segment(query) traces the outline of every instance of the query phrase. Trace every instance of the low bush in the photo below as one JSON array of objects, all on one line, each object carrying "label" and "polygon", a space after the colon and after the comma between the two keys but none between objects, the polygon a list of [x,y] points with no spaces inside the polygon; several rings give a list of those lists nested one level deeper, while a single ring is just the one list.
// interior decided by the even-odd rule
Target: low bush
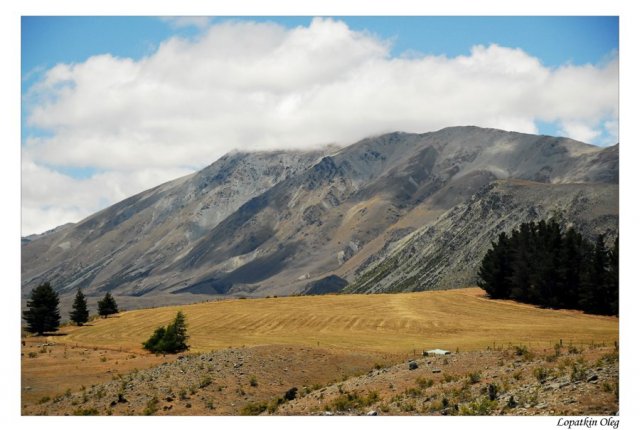
[{"label": "low bush", "polygon": [[268,405],[264,402],[258,403],[249,403],[243,407],[240,411],[240,415],[246,416],[250,416],[259,415],[268,409]]},{"label": "low bush", "polygon": [[470,372],[467,376],[468,380],[470,384],[475,384],[481,381],[481,373],[478,371],[474,371],[476,372]]},{"label": "low bush", "polygon": [[538,367],[533,370],[533,375],[534,375],[540,384],[544,383],[550,375],[550,372],[548,368],[542,367]]},{"label": "low bush", "polygon": [[76,416],[90,416],[97,415],[99,414],[97,409],[95,408],[88,408],[84,409],[80,408],[73,411],[73,415]]},{"label": "low bush", "polygon": [[176,316],[173,322],[166,327],[161,327],[157,328],[149,339],[145,342],[143,342],[143,346],[146,350],[157,353],[178,353],[186,350],[190,347],[185,343],[188,338],[186,331],[186,327],[185,316],[180,310]]},{"label": "low bush", "polygon": [[159,400],[155,397],[154,397],[148,401],[146,406],[144,410],[143,411],[143,415],[147,416],[155,414],[158,410]]}]

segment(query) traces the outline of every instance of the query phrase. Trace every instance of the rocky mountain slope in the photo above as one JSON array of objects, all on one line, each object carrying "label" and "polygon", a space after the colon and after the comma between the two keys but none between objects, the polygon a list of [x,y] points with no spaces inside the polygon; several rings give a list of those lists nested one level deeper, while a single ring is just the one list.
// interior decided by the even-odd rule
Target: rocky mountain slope
[{"label": "rocky mountain slope", "polygon": [[523,134],[473,127],[455,127],[424,134],[393,133],[363,140],[342,149],[331,148],[310,152],[236,153],[224,157],[197,173],[168,183],[132,197],[77,223],[22,242],[22,282],[24,295],[39,282],[48,278],[59,291],[71,293],[81,286],[89,296],[109,292],[131,298],[191,297],[195,294],[218,295],[264,295],[335,291],[349,281],[348,292],[398,291],[461,287],[473,282],[479,260],[497,234],[524,221],[555,216],[573,224],[589,237],[601,232],[612,238],[618,230],[618,145],[603,149],[568,139]]}]

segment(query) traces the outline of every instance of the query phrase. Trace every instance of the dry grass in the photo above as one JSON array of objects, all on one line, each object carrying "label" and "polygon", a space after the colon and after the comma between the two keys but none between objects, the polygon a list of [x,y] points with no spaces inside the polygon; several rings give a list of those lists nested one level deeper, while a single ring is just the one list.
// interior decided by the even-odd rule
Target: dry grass
[{"label": "dry grass", "polygon": [[482,290],[475,288],[458,290],[402,294],[309,296],[262,299],[232,300],[125,312],[109,319],[96,321],[89,327],[69,327],[64,329],[66,336],[58,337],[55,341],[75,344],[140,351],[142,342],[148,338],[156,327],[169,323],[180,309],[186,314],[192,352],[203,352],[222,348],[272,344],[284,344],[355,349],[396,353],[425,348],[438,348],[468,350],[483,348],[491,345],[526,344],[533,346],[549,346],[561,339],[566,343],[584,344],[605,342],[609,344],[618,340],[618,318],[587,315],[574,311],[547,310],[508,301],[486,300]]},{"label": "dry grass", "polygon": [[68,390],[77,392],[83,386],[87,387],[91,385],[110,381],[119,374],[125,374],[137,369],[144,369],[164,362],[163,357],[157,357],[146,354],[133,354],[127,351],[109,350],[79,347],[59,343],[60,337],[53,338],[56,345],[44,347],[39,346],[47,339],[40,337],[30,337],[25,339],[25,344],[22,348],[21,378],[22,386],[22,403],[33,403],[47,397],[54,398]]}]

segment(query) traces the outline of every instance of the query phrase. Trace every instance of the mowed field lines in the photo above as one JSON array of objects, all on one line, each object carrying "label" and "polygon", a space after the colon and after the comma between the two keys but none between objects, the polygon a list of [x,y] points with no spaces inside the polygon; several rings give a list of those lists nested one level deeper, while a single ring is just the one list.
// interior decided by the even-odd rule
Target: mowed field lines
[{"label": "mowed field lines", "polygon": [[54,338],[56,342],[140,351],[142,342],[148,338],[156,327],[169,323],[180,309],[186,314],[191,352],[201,352],[230,347],[275,344],[315,346],[401,353],[426,348],[438,348],[467,350],[512,344],[526,344],[535,347],[547,347],[562,339],[565,344],[613,343],[618,340],[618,318],[588,315],[573,311],[542,309],[509,301],[488,300],[479,288],[400,294],[308,296],[242,300],[238,299],[124,312],[114,317],[93,321],[90,326],[66,327],[63,331],[67,335]]}]

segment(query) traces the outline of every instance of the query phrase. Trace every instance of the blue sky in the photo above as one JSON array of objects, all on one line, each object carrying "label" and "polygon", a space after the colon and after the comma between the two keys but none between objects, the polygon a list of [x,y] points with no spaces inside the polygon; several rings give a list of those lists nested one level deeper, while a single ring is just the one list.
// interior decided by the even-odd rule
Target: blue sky
[{"label": "blue sky", "polygon": [[369,135],[391,131],[426,132],[453,125],[476,125],[523,132],[564,136],[599,145],[617,143],[618,99],[618,17],[258,17],[170,18],[146,17],[23,17],[21,22],[23,234],[37,232],[79,219],[135,193],[196,170],[234,149],[304,148],[325,143],[349,144]]},{"label": "blue sky", "polygon": [[[619,46],[619,18],[614,16],[604,17],[542,17],[344,17],[335,17],[345,22],[353,29],[372,32],[380,38],[392,41],[391,55],[398,56],[413,52],[436,55],[455,56],[467,54],[472,46],[480,44],[497,44],[508,47],[520,48],[541,60],[544,65],[555,67],[569,63],[578,65],[595,64],[604,60],[617,51]],[[154,52],[161,42],[173,36],[192,38],[199,36],[200,29],[194,26],[177,27],[156,17],[83,17],[71,16],[67,17],[25,16],[22,20],[22,89],[23,93],[48,69],[59,63],[72,63],[81,62],[94,55],[109,53],[115,56],[139,59]],[[252,20],[262,22],[274,22],[290,28],[309,25],[312,17],[219,17],[211,18],[212,23],[228,20]],[[540,132],[553,134],[556,126],[538,120]],[[23,134],[41,135],[43,131],[24,125]],[[84,175],[92,171],[85,169],[75,174]]]},{"label": "blue sky", "polygon": [[[393,39],[393,56],[413,50],[428,54],[453,56],[466,54],[473,45],[494,43],[510,47],[519,47],[542,60],[545,65],[556,66],[571,62],[575,64],[596,63],[618,48],[619,17],[337,17],[356,30],[368,30],[385,39]],[[162,41],[174,35],[193,37],[198,34],[198,28],[192,27],[173,28],[169,23],[153,17],[33,17],[22,17],[22,77],[39,67],[50,67],[60,62],[81,62],[93,55],[105,53],[137,59],[153,52]],[[234,19],[249,19],[257,21],[271,21],[290,27],[309,24],[312,17],[215,17],[212,22]]]}]

